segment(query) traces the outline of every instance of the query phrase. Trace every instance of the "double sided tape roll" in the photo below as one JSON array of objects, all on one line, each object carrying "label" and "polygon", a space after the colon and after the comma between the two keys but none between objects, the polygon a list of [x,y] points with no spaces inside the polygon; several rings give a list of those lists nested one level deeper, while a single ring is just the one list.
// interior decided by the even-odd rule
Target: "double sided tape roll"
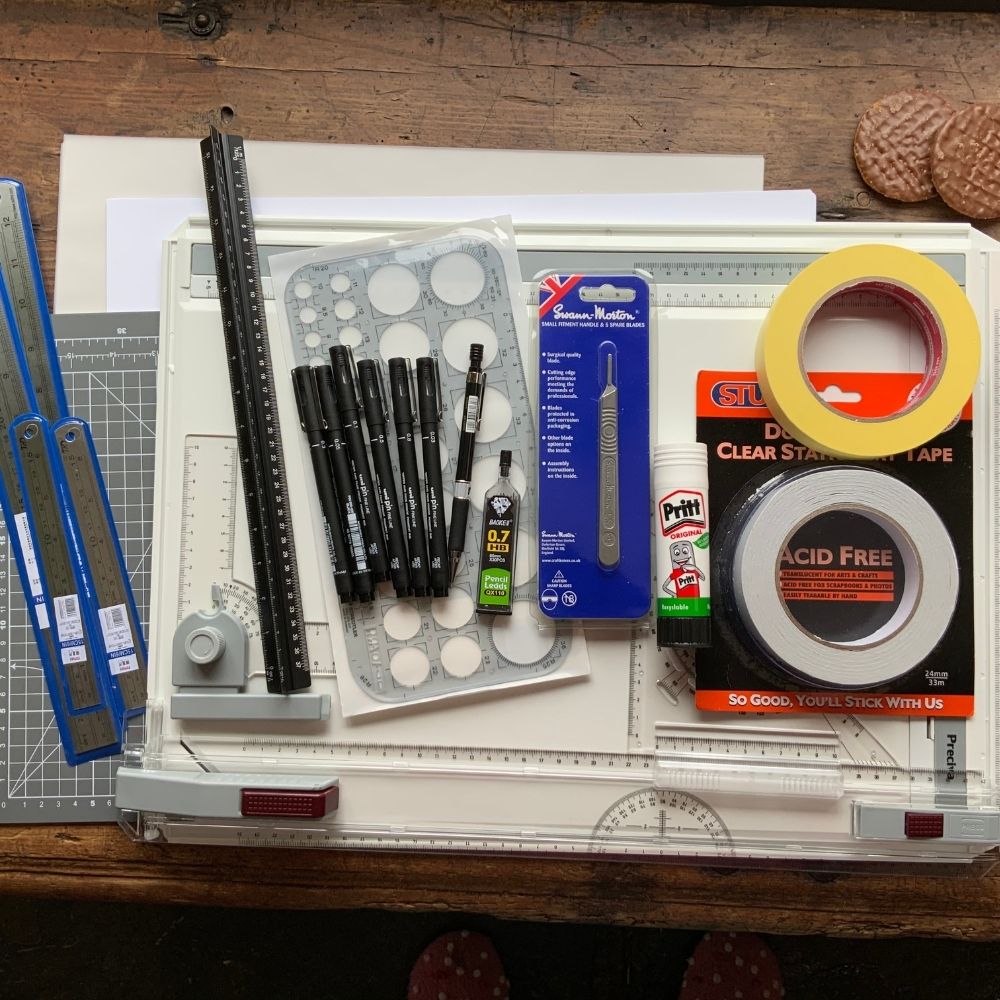
[{"label": "double sided tape roll", "polygon": [[[940,642],[955,612],[959,590],[959,568],[950,536],[936,513],[919,494],[895,478],[872,469],[852,466],[830,466],[785,473],[761,489],[737,518],[731,579],[732,597],[743,626],[767,658],[798,678],[820,685],[847,688],[876,687],[905,674],[919,664]],[[846,642],[830,642],[806,631],[794,617],[782,597],[779,570],[786,547],[800,526],[830,511],[847,511],[869,519],[889,536],[902,557],[904,580],[899,602],[890,618],[868,635]]]},{"label": "double sided tape roll", "polygon": [[[888,245],[857,245],[829,253],[809,265],[787,285],[768,312],[758,338],[756,356],[757,373],[762,392],[772,414],[796,439],[823,453],[844,458],[872,458],[895,455],[920,446],[947,428],[968,401],[978,376],[980,360],[980,332],[974,312],[961,287],[942,268],[915,251]],[[887,294],[905,308],[924,339],[927,360],[923,377],[903,409],[879,418],[862,418],[844,413],[825,402],[811,385],[804,367],[803,345],[810,320],[827,300],[840,292],[869,290]]]}]

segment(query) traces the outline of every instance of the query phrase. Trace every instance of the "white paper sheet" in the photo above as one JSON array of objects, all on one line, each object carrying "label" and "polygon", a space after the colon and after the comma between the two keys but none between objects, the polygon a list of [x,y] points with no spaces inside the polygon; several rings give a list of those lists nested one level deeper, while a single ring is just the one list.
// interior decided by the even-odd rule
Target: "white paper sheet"
[{"label": "white paper sheet", "polygon": [[[476,197],[364,198],[254,198],[254,218],[423,221],[447,222],[511,214],[515,224],[544,223],[597,224],[611,226],[643,223],[706,224],[814,223],[817,201],[811,191],[748,192],[620,195],[493,195]],[[154,311],[160,309],[161,249],[163,243],[187,218],[208,213],[204,199],[110,199],[107,204],[107,311]],[[103,311],[104,303],[93,307]]]},{"label": "white paper sheet", "polygon": [[[263,142],[247,142],[251,187],[257,197],[375,197],[497,194],[629,193],[760,190],[763,182],[763,156],[719,156],[458,149]],[[107,200],[115,198],[201,198],[204,190],[198,139],[67,136],[62,142],[54,306],[57,313],[105,310]]]}]

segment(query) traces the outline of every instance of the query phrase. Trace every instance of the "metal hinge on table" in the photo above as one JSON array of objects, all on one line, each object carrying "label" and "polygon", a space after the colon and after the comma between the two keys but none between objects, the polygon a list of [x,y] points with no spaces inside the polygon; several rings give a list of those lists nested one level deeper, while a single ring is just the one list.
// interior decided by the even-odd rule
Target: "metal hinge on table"
[{"label": "metal hinge on table", "polygon": [[159,13],[157,17],[158,25],[161,29],[205,39],[218,37],[222,33],[225,17],[219,5],[203,0],[186,1],[173,4],[168,11]]}]

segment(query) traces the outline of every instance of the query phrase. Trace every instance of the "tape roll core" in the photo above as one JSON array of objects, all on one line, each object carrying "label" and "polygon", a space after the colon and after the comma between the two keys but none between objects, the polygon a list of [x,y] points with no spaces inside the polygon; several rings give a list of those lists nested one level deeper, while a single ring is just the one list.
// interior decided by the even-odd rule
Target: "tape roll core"
[{"label": "tape roll core", "polygon": [[[980,370],[980,329],[973,310],[961,287],[942,268],[919,253],[895,245],[859,245],[834,251],[811,263],[785,287],[766,316],[757,341],[756,364],[761,391],[773,415],[796,439],[825,454],[847,458],[874,458],[898,454],[922,445],[948,427],[970,397]],[[867,418],[846,413],[827,403],[814,389],[804,368],[804,343],[809,324],[823,303],[844,291],[876,291],[890,296],[908,312],[925,342],[926,364],[922,379],[903,408],[886,416]]]},{"label": "tape roll core", "polygon": [[[868,688],[882,685],[912,670],[935,648],[949,626],[958,600],[959,576],[957,559],[949,534],[936,513],[919,494],[895,478],[872,469],[850,466],[834,466],[783,474],[762,489],[733,528],[739,533],[733,555],[731,579],[735,607],[748,634],[769,660],[798,678],[820,685],[841,688]],[[868,635],[851,641],[834,642],[809,633],[798,623],[782,596],[778,573],[782,557],[789,540],[803,524],[835,509],[857,513],[874,522],[891,537],[902,557],[905,579],[898,607],[887,621]]]}]

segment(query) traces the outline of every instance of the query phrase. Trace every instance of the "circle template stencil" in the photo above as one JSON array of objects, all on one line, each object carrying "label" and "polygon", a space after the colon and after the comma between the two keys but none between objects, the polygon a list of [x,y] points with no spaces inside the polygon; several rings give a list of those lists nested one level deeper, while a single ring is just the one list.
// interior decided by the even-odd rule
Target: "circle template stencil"
[{"label": "circle template stencil", "polygon": [[368,295],[373,306],[383,314],[397,316],[408,312],[414,308],[420,298],[420,288],[416,276],[410,269],[399,263],[389,263],[378,268],[369,280]]},{"label": "circle template stencil", "polygon": [[430,277],[431,287],[441,301],[451,306],[461,306],[472,302],[479,297],[485,286],[486,277],[482,265],[468,253],[463,251],[453,251],[440,257],[433,265]]}]

